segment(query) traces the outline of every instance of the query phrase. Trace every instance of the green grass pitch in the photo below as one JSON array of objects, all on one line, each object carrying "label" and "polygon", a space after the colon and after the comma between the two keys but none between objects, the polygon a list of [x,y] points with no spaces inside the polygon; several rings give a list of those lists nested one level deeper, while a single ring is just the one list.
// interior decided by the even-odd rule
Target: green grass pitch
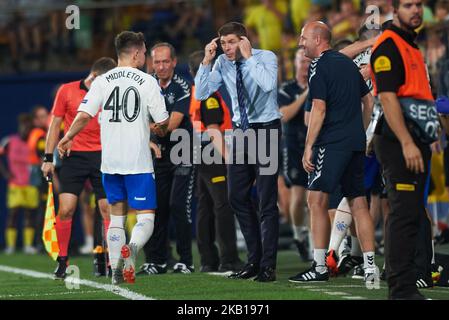
[{"label": "green grass pitch", "polygon": [[[387,295],[386,282],[381,282],[380,289],[367,289],[361,280],[357,280],[346,277],[331,278],[327,283],[301,284],[288,283],[288,277],[307,268],[308,264],[300,262],[296,252],[292,250],[283,250],[278,252],[277,281],[273,283],[259,283],[249,280],[232,280],[222,276],[199,273],[199,257],[194,243],[194,252],[196,272],[192,274],[173,274],[169,272],[163,275],[143,276],[136,277],[136,284],[123,284],[119,286],[128,289],[135,293],[157,300],[363,300],[367,299],[374,300],[385,299]],[[54,300],[69,299],[85,300],[126,299],[124,297],[100,288],[90,286],[80,285],[79,289],[68,289],[64,282],[43,278],[35,278],[25,275],[5,271],[0,269],[0,299],[45,299]],[[52,274],[56,264],[48,257],[43,255],[30,256],[17,253],[9,256],[0,253],[0,268],[5,266],[36,271],[48,274]],[[102,284],[110,284],[110,279],[103,277],[97,278],[93,276],[92,257],[79,256],[71,259],[70,264],[79,267],[81,279],[90,280]],[[435,287],[436,288],[421,290],[428,298],[449,300],[449,288]],[[441,252],[449,252],[449,245],[437,248]],[[380,267],[383,262],[380,257],[376,262]],[[139,266],[143,259],[142,252],[139,257]]]}]

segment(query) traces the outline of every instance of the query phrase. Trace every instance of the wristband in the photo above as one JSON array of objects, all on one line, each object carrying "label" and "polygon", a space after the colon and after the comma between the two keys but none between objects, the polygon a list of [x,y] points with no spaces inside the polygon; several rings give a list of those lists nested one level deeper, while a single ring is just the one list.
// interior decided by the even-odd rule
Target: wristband
[{"label": "wristband", "polygon": [[44,154],[43,158],[43,162],[51,162],[52,164],[53,160],[53,154],[49,153],[45,153],[47,154]]}]

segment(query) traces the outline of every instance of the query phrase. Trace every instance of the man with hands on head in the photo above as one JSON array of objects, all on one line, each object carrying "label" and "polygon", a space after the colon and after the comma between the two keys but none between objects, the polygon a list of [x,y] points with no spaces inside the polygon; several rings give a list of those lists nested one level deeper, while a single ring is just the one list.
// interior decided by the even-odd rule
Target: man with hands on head
[{"label": "man with hands on head", "polygon": [[[195,99],[204,100],[224,84],[231,97],[233,113],[233,134],[232,159],[229,159],[228,176],[230,205],[236,214],[248,248],[248,262],[244,268],[229,277],[240,279],[254,278],[261,282],[275,281],[275,274],[279,225],[279,213],[277,205],[277,185],[280,138],[281,134],[280,113],[277,101],[277,59],[274,53],[266,50],[253,49],[247,35],[245,26],[234,21],[221,26],[216,37],[205,48],[205,56],[195,78]],[[244,148],[236,145],[237,137],[243,135],[249,136],[254,133],[258,148],[264,147],[272,153],[263,155],[269,157],[268,164],[262,164],[259,158],[249,152],[248,142]],[[258,208],[260,221],[251,204],[251,189],[255,180],[258,193]],[[224,53],[218,57],[212,69],[212,60],[215,58],[219,40]],[[235,164],[236,157],[244,158],[243,164]],[[261,134],[267,128],[266,140]],[[251,164],[247,159],[254,160],[256,158],[255,164]],[[275,132],[274,137],[270,132]]]}]

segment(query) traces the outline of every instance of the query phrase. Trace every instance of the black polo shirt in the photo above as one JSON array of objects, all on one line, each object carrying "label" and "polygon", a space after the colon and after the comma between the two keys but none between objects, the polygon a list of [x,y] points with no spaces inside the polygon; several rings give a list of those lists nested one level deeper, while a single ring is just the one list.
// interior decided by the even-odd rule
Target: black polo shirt
[{"label": "black polo shirt", "polygon": [[[169,114],[175,111],[183,114],[183,119],[177,129],[186,129],[191,137],[193,129],[191,124],[189,111],[190,107],[191,94],[191,90],[190,86],[185,79],[176,74],[174,74],[169,84],[166,88],[160,88],[164,97],[166,108]],[[169,151],[171,147],[178,142],[170,142],[170,132],[166,136],[160,137],[154,134],[151,135],[152,141],[162,146],[165,151]]]},{"label": "black polo shirt", "polygon": [[[307,132],[307,128],[304,123],[304,117],[306,100],[293,118],[286,122],[284,126],[285,130],[284,134],[287,139],[292,139],[298,142],[301,148],[304,148],[305,140]],[[282,111],[282,107],[289,105],[296,101],[300,95],[304,92],[304,89],[299,86],[296,79],[292,79],[281,84],[281,85],[278,91],[278,103]]]},{"label": "black polo shirt", "polygon": [[361,99],[370,92],[356,64],[348,57],[334,50],[326,50],[318,58],[313,60],[309,68],[309,102],[312,103],[313,99],[325,100],[326,104],[326,113],[322,127],[314,145],[316,147],[325,146],[329,149],[347,151],[361,151],[365,150],[366,138],[363,122],[361,103]]}]

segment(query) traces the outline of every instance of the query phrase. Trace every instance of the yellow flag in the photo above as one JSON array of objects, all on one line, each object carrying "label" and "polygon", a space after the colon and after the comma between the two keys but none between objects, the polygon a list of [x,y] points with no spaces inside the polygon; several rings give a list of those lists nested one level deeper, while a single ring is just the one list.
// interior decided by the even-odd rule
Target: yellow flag
[{"label": "yellow flag", "polygon": [[56,261],[59,253],[59,246],[55,226],[55,212],[52,182],[48,182],[48,195],[45,215],[43,231],[42,237],[45,247],[45,248],[51,258]]}]

